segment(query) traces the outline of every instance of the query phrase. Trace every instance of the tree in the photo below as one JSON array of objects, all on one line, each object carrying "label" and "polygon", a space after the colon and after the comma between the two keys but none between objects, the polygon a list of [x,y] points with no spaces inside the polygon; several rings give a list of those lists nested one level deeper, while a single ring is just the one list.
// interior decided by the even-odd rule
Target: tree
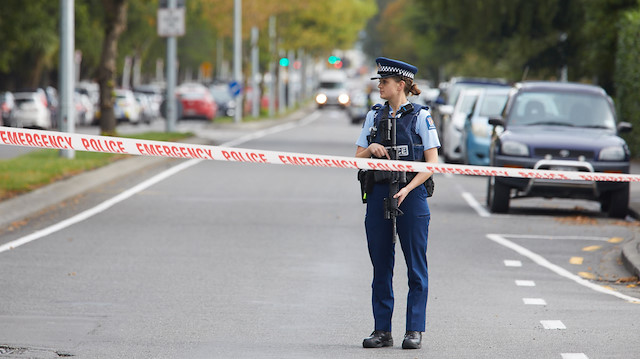
[{"label": "tree", "polygon": [[118,39],[126,27],[128,0],[102,0],[105,20],[104,25],[104,38],[99,66],[97,72],[97,78],[100,90],[100,130],[103,135],[115,135],[116,120],[114,113],[114,96],[117,52]]}]

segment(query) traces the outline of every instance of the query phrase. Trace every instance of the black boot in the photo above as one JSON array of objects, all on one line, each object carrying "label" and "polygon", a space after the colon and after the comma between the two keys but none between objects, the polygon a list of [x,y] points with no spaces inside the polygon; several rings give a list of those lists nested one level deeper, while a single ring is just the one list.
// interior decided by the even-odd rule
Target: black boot
[{"label": "black boot", "polygon": [[393,341],[391,333],[392,332],[375,330],[371,335],[363,340],[363,348],[378,348],[382,347],[393,346]]},{"label": "black boot", "polygon": [[404,337],[403,343],[402,344],[402,348],[405,349],[420,349],[421,345],[422,333],[417,331],[407,331]]}]

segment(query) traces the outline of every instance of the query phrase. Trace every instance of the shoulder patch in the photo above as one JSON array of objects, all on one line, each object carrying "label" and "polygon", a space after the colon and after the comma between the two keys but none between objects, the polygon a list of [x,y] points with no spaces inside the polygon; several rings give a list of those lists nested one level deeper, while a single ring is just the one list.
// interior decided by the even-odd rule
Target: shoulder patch
[{"label": "shoulder patch", "polygon": [[427,125],[428,130],[432,130],[436,129],[436,127],[433,119],[431,115],[432,114],[428,114],[426,119]]}]

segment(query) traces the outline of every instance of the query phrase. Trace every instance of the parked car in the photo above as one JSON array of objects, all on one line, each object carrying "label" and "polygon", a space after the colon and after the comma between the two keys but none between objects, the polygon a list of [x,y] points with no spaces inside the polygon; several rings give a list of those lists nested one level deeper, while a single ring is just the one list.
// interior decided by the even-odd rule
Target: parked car
[{"label": "parked car", "polygon": [[141,108],[134,95],[132,91],[127,89],[115,89],[115,96],[114,111],[116,120],[119,122],[127,121],[133,124],[137,124],[140,122],[141,114]]},{"label": "parked car", "polygon": [[489,125],[489,118],[499,116],[502,112],[507,100],[509,92],[509,88],[496,87],[481,90],[471,115],[466,119],[462,133],[461,150],[463,163],[467,164],[489,166],[489,151],[493,127]]},{"label": "parked car", "polygon": [[431,113],[435,124],[438,129],[441,143],[441,147],[440,154],[446,143],[446,131],[450,120],[454,110],[455,105],[462,90],[470,88],[503,87],[510,87],[506,81],[501,79],[485,78],[454,77],[445,83],[441,83],[439,87],[441,96],[436,99],[435,104],[431,109]]},{"label": "parked car", "polygon": [[90,125],[94,122],[95,112],[95,107],[87,94],[76,91],[74,93],[74,102],[75,108],[76,124],[81,125]]},{"label": "parked car", "polygon": [[218,110],[218,107],[209,90],[206,86],[198,83],[186,83],[181,85],[176,89],[176,93],[182,105],[182,113],[181,118],[202,118],[211,121],[215,118]]},{"label": "parked car", "polygon": [[14,114],[15,103],[13,94],[7,90],[6,92],[0,93],[0,109],[2,125],[7,126],[15,127]]},{"label": "parked car", "polygon": [[[631,130],[631,124],[617,121],[613,102],[602,88],[590,85],[552,82],[526,82],[517,84],[511,91],[502,115],[489,120],[491,124],[505,130],[496,132],[492,139],[490,153],[491,166],[503,167],[592,172],[629,173],[630,150],[624,140],[617,135]],[[611,217],[624,218],[628,212],[629,182],[601,182],[533,179],[494,176],[488,179],[487,203],[491,211],[499,213],[507,212],[512,198],[529,197],[560,198],[575,198],[599,201],[602,210]]]},{"label": "parked car", "polygon": [[49,129],[52,127],[51,114],[46,105],[46,99],[43,100],[43,95],[39,92],[19,92],[14,94],[15,105],[14,114],[14,120],[17,127],[31,127],[45,129]]},{"label": "parked car", "polygon": [[154,119],[158,117],[155,112],[152,105],[151,101],[148,95],[144,93],[140,92],[134,92],[134,96],[139,105],[141,110],[140,115],[140,121],[146,124],[150,124]]},{"label": "parked car", "polygon": [[216,84],[209,87],[210,91],[218,107],[218,113],[223,116],[231,117],[235,116],[236,106],[235,100],[232,96],[228,84]]},{"label": "parked car", "polygon": [[461,91],[455,104],[454,109],[450,115],[450,120],[445,122],[441,131],[440,138],[442,139],[441,152],[444,158],[445,162],[461,162],[462,158],[462,142],[464,126],[466,121],[471,114],[479,96],[482,90],[479,88],[468,88]]},{"label": "parked car", "polygon": [[315,99],[319,109],[325,106],[338,106],[346,110],[350,103],[350,99],[346,85],[347,79],[345,72],[338,70],[329,70],[322,72],[319,76],[319,87]]}]

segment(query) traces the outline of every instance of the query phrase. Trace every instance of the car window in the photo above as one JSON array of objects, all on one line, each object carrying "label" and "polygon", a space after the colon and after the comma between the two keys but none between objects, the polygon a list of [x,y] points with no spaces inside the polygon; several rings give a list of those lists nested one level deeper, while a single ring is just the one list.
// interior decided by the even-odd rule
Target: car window
[{"label": "car window", "polygon": [[344,83],[340,82],[321,82],[320,84],[320,88],[327,89],[341,89],[345,87]]},{"label": "car window", "polygon": [[508,121],[512,124],[523,125],[536,125],[540,124],[600,128],[615,128],[615,120],[614,115],[605,97],[601,96],[579,93],[545,92],[527,92],[519,95],[516,99]]},{"label": "car window", "polygon": [[506,93],[501,95],[495,94],[485,96],[481,104],[479,111],[478,116],[489,117],[497,116],[501,114],[508,98],[508,96]]}]

